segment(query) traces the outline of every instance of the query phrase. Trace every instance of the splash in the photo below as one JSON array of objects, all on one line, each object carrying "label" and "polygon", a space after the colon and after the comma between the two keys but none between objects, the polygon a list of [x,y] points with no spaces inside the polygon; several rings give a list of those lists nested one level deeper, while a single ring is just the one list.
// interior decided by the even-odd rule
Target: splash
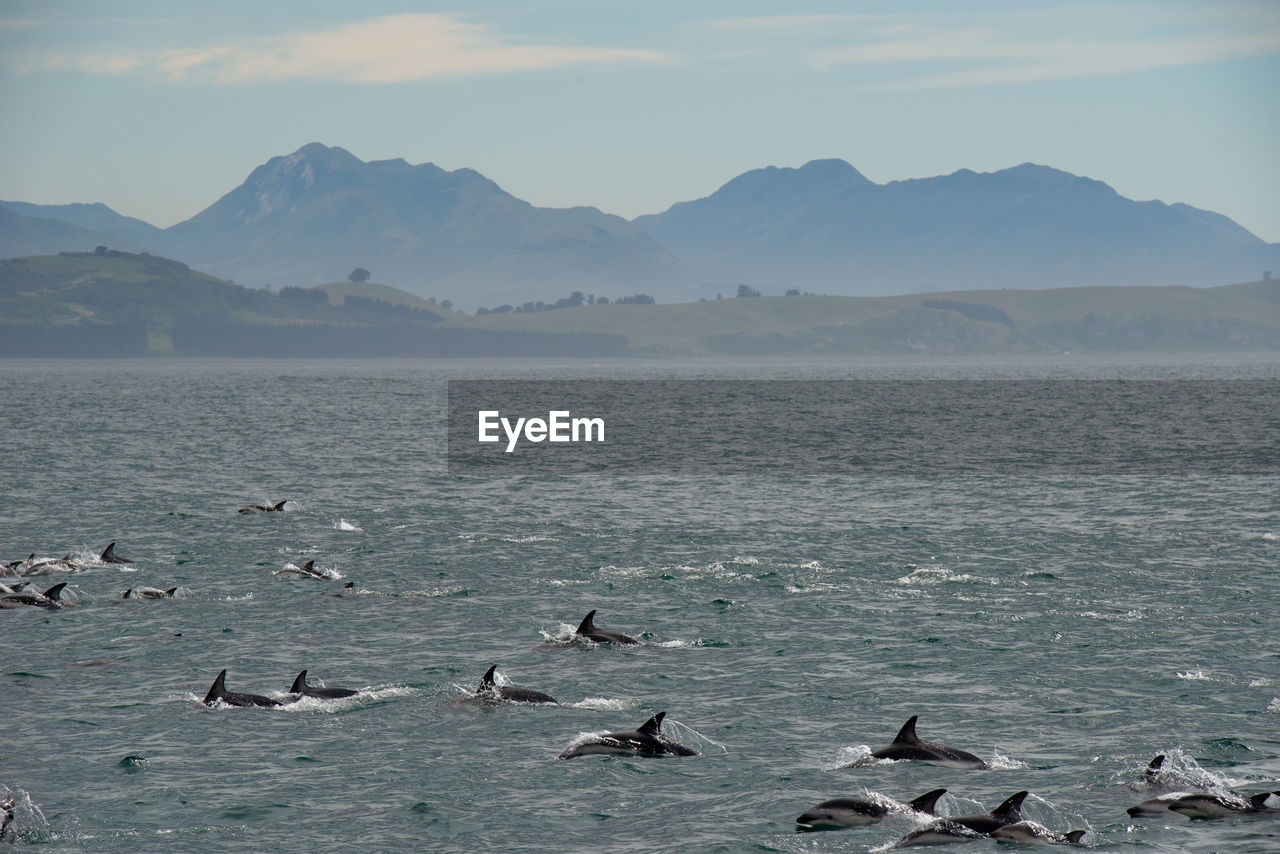
[{"label": "splash", "polygon": [[363,532],[362,528],[349,522],[342,517],[333,524],[333,529],[346,532]]}]

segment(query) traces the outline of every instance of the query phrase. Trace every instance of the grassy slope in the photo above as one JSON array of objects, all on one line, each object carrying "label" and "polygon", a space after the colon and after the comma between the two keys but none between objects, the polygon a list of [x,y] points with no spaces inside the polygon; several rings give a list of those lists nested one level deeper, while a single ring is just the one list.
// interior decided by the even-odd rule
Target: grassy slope
[{"label": "grassy slope", "polygon": [[361,296],[408,307],[426,309],[443,313],[444,310],[415,295],[394,287],[371,282],[355,283],[348,281],[315,286],[315,290],[321,290],[327,293],[331,305],[342,305],[347,295]]},{"label": "grassy slope", "polygon": [[1007,312],[1021,338],[1022,349],[1054,349],[1062,336],[1054,330],[1082,323],[1090,313],[1118,326],[1158,319],[1180,328],[1208,321],[1226,324],[1248,324],[1280,330],[1280,281],[1263,281],[1215,288],[1161,287],[1105,287],[945,292],[882,298],[816,296],[733,299],[682,304],[587,306],[528,314],[457,316],[449,320],[451,325],[498,330],[549,332],[599,331],[625,335],[636,353],[695,355],[708,352],[704,337],[720,335],[812,335],[814,329],[849,327],[873,331],[896,327],[928,334],[946,333],[959,324],[970,328],[970,340],[997,342],[1005,340],[995,333],[973,339],[972,329],[1003,332],[999,324],[967,321],[954,312],[920,308],[923,299],[940,299],[994,306]]}]

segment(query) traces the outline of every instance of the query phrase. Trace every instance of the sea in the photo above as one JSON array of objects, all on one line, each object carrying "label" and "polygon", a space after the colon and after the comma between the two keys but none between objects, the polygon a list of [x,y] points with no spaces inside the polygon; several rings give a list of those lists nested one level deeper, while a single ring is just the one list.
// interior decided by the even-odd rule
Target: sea
[{"label": "sea", "polygon": [[[7,360],[0,364],[0,562],[70,557],[80,568],[31,577],[35,589],[63,581],[68,607],[0,609],[0,799],[11,804],[0,850],[56,852],[882,852],[931,819],[898,808],[869,826],[808,833],[795,818],[827,798],[864,797],[893,807],[940,787],[942,815],[981,813],[1025,789],[1024,817],[1059,832],[1083,828],[1085,848],[1142,852],[1280,852],[1280,812],[1193,821],[1173,812],[1134,818],[1126,808],[1168,790],[1254,794],[1280,788],[1280,476],[1268,471],[938,473],[636,470],[534,475],[450,470],[445,425],[449,380],[1278,380],[1280,356],[1266,355],[752,361]],[[662,733],[697,751],[696,757],[559,756],[571,743],[635,728],[662,711]],[[919,737],[977,754],[985,770],[872,758],[915,715]],[[486,702],[475,691],[491,664],[503,682],[552,694],[557,705]],[[201,703],[221,669],[229,689],[284,701],[274,709]],[[310,684],[357,689],[350,699],[286,701],[293,678],[305,668]],[[586,643],[572,632],[592,609],[597,626],[637,638],[628,646]],[[125,590],[178,588],[170,598],[121,598]],[[965,852],[1018,849],[986,838],[965,843]],[[241,506],[283,502],[282,512],[237,513]],[[1167,757],[1154,783],[1143,772],[1157,754]],[[125,565],[99,559],[109,542]],[[316,577],[291,572],[313,560]]]}]

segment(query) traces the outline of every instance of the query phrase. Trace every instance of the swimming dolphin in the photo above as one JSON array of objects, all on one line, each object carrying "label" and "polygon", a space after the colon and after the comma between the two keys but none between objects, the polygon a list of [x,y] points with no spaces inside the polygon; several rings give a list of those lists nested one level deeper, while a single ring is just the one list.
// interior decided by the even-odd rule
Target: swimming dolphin
[{"label": "swimming dolphin", "polygon": [[575,635],[600,643],[610,643],[626,645],[638,645],[638,641],[624,634],[600,629],[593,625],[593,619],[597,611],[592,609],[584,618],[575,631]]},{"label": "swimming dolphin", "polygon": [[1029,792],[1021,791],[1010,797],[994,810],[988,813],[947,817],[926,827],[908,834],[896,843],[892,848],[948,844],[967,841],[987,836],[996,829],[1022,821],[1020,807]]},{"label": "swimming dolphin", "polygon": [[225,685],[226,670],[224,668],[218,675],[206,696],[202,702],[206,705],[211,706],[220,701],[228,705],[242,707],[277,707],[283,705],[281,702],[264,696],[252,694],[227,691]]},{"label": "swimming dolphin", "polygon": [[539,691],[508,685],[498,685],[495,681],[496,665],[492,665],[485,673],[480,684],[476,690],[476,695],[482,697],[491,697],[508,702],[523,703],[546,703],[554,704],[558,702],[552,697]]},{"label": "swimming dolphin", "polygon": [[916,735],[915,728],[918,716],[912,716],[903,726],[891,744],[872,752],[871,756],[879,759],[923,761],[948,767],[971,769],[989,769],[988,765],[976,756],[965,751],[922,740]]},{"label": "swimming dolphin", "polygon": [[176,586],[163,590],[150,587],[130,588],[123,592],[122,599],[137,598],[150,598],[154,599],[165,598],[173,598],[175,593],[179,588]]},{"label": "swimming dolphin", "polygon": [[306,682],[307,669],[298,674],[289,690],[290,694],[297,694],[320,699],[338,699],[357,695],[359,692],[355,690],[342,688],[330,688],[309,686]]},{"label": "swimming dolphin", "polygon": [[661,734],[659,729],[666,712],[660,712],[641,725],[637,730],[629,732],[615,732],[593,737],[586,742],[568,747],[559,755],[558,759],[569,759],[581,756],[599,754],[606,755],[661,756],[690,756],[697,755],[694,750]]},{"label": "swimming dolphin", "polygon": [[43,560],[28,564],[21,574],[25,577],[51,574],[55,572],[68,572],[83,569],[82,565],[74,561],[70,553],[63,557]]},{"label": "swimming dolphin", "polygon": [[1088,832],[1082,829],[1059,833],[1035,822],[1025,820],[997,828],[988,835],[996,840],[1029,844],[1081,844],[1081,839]]},{"label": "swimming dolphin", "polygon": [[0,569],[5,570],[4,574],[17,574],[18,568],[28,564],[35,559],[35,554],[31,553],[25,560],[17,560],[5,563]]},{"label": "swimming dolphin", "polygon": [[1128,814],[1133,817],[1157,815],[1167,812],[1171,802],[1180,798],[1194,794],[1186,791],[1172,791],[1146,800],[1127,809]]},{"label": "swimming dolphin", "polygon": [[[796,819],[796,823],[810,830],[830,830],[869,825],[880,821],[892,810],[889,806],[879,801],[861,797],[831,799],[817,804]],[[907,805],[912,811],[934,814],[937,800],[946,793],[947,789],[935,789],[911,801]]]},{"label": "swimming dolphin", "polygon": [[1149,784],[1154,783],[1158,780],[1165,758],[1165,754],[1160,754],[1155,756],[1144,770],[1143,775],[1144,782]]},{"label": "swimming dolphin", "polygon": [[325,572],[314,568],[314,559],[306,562],[302,567],[286,567],[273,572],[273,575],[298,575],[298,576],[324,579],[328,579],[331,577]]},{"label": "swimming dolphin", "polygon": [[1168,809],[1188,816],[1193,819],[1218,818],[1235,814],[1280,811],[1280,791],[1257,793],[1245,799],[1233,796],[1213,793],[1190,794],[1171,800],[1168,804]]},{"label": "swimming dolphin", "polygon": [[119,556],[114,553],[115,542],[113,541],[104,549],[99,558],[102,562],[113,564],[129,564],[133,561]]},{"label": "swimming dolphin", "polygon": [[948,816],[945,821],[958,824],[978,833],[987,834],[1000,827],[1018,822],[1022,820],[1020,809],[1024,800],[1028,795],[1029,791],[1021,791],[1011,796],[989,813],[955,816]]},{"label": "swimming dolphin", "polygon": [[15,608],[25,606],[34,606],[50,608],[69,607],[75,603],[60,600],[60,594],[66,586],[66,581],[52,586],[42,594],[28,591],[20,591],[0,596],[0,608]]},{"label": "swimming dolphin", "polygon": [[920,846],[930,846],[969,842],[977,839],[986,838],[985,834],[978,833],[962,825],[945,820],[912,832],[897,841],[891,848],[896,849]]},{"label": "swimming dolphin", "polygon": [[24,581],[13,585],[11,585],[0,583],[0,595],[7,595],[19,592],[28,586],[29,586],[30,582]]},{"label": "swimming dolphin", "polygon": [[245,506],[238,509],[237,512],[242,514],[249,513],[274,512],[283,512],[284,506],[288,501],[288,498],[273,505],[262,505],[254,504]]}]

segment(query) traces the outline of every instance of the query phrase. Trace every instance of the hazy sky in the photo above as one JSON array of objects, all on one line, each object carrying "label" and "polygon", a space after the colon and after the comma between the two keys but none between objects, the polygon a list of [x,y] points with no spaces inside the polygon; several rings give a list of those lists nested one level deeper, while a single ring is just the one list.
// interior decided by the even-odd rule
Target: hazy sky
[{"label": "hazy sky", "polygon": [[1280,243],[1280,1],[954,2],[766,2],[706,0],[471,0],[464,2],[178,2],[174,0],[0,0],[0,198],[45,203],[102,201],[120,212],[166,226],[193,215],[242,182],[255,166],[313,141],[344,147],[363,160],[395,158],[477,169],[516,196],[544,206],[592,205],[629,218],[707,194],[738,173],[767,165],[798,166],[817,157],[842,157],[875,182],[943,174],[962,168],[991,171],[1031,161],[1102,180],[1130,198],[1183,202],[1226,214],[1265,239]]}]

